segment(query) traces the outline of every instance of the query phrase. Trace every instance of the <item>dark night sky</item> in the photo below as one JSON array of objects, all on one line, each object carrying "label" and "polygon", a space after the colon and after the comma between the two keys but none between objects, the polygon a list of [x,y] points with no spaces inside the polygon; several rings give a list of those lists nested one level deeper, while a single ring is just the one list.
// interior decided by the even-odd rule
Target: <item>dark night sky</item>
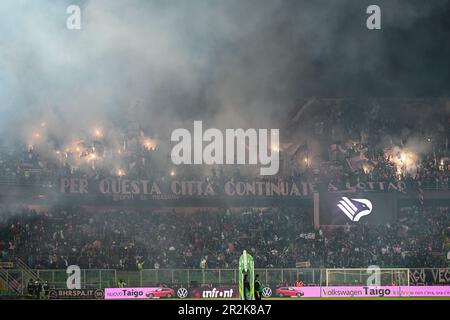
[{"label": "dark night sky", "polygon": [[[323,28],[328,29],[330,41],[321,52],[307,52],[308,61],[302,60],[302,65],[306,64],[311,65],[307,72],[298,72],[298,81],[303,83],[302,95],[347,96],[433,96],[450,95],[450,2],[446,1],[335,1],[340,4],[335,11],[330,23],[324,22]],[[370,3],[380,5],[382,12],[382,30],[369,30],[364,27],[367,15],[361,14]],[[300,12],[305,1],[294,1],[291,5]],[[302,22],[292,21],[293,26],[296,22],[301,29]],[[330,1],[319,1],[315,3],[330,3]]]}]

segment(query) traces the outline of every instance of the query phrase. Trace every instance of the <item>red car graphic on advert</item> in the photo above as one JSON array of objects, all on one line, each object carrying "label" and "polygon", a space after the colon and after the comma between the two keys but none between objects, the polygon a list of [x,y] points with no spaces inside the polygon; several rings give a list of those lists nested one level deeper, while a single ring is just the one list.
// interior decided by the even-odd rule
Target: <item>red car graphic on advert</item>
[{"label": "red car graphic on advert", "polygon": [[148,298],[171,298],[175,296],[175,292],[173,289],[169,288],[163,288],[159,287],[161,288],[153,288],[148,291],[146,295],[147,295]]},{"label": "red car graphic on advert", "polygon": [[300,297],[304,296],[304,292],[302,291],[301,287],[281,287],[276,289],[276,295],[280,297]]}]

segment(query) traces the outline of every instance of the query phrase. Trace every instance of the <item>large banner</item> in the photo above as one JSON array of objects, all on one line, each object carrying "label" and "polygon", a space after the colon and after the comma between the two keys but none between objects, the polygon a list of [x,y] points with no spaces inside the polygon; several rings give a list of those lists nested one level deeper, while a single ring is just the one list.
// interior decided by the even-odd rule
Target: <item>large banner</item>
[{"label": "large banner", "polygon": [[298,197],[307,196],[311,187],[307,184],[298,184],[294,182],[282,181],[273,182],[267,181],[227,181],[222,183],[201,181],[183,181],[177,180],[167,181],[135,180],[120,178],[91,179],[77,178],[61,178],[59,188],[60,192],[66,194],[96,194],[125,199],[134,197],[160,199],[174,199],[182,197],[215,197],[219,196],[234,197]]},{"label": "large banner", "polygon": [[377,192],[357,192],[353,193],[335,192],[319,193],[319,225],[354,225],[366,222],[370,224],[385,224],[394,220],[396,216],[397,208],[397,199],[395,193]]},{"label": "large banner", "polygon": [[[219,205],[221,200],[231,205],[276,205],[281,203],[285,205],[296,205],[302,200],[311,200],[312,193],[317,193],[319,189],[315,184],[289,180],[265,181],[256,179],[243,181],[228,180],[224,181],[170,180],[129,179],[124,177],[112,177],[100,179],[72,178],[59,178],[57,197],[63,195],[81,202],[90,201],[97,203],[106,202],[139,202],[156,203],[176,205],[180,204],[187,205]],[[397,182],[370,182],[362,184],[341,186],[347,191],[361,191],[387,193],[406,192],[406,186],[403,181]],[[330,183],[319,188],[332,192],[339,189]]]},{"label": "large banner", "polygon": [[176,289],[165,287],[156,287],[146,288],[142,287],[132,288],[105,288],[104,298],[108,300],[121,299],[129,300],[130,299],[149,299],[172,298],[239,298],[239,292],[237,286],[220,286],[216,287],[203,287],[188,288],[180,287]]},{"label": "large banner", "polygon": [[[450,297],[450,286],[333,286],[299,287],[294,286],[290,287],[280,287],[272,289],[268,287],[263,288],[263,298],[281,297],[298,298],[371,298],[396,297]],[[237,288],[233,286],[222,286],[224,287],[202,288],[185,288],[181,287],[176,290],[169,288],[106,288],[103,295],[98,294],[95,298],[99,299],[103,297],[107,300],[123,299],[127,300],[136,299],[186,298],[203,299],[227,299],[239,297]]]},{"label": "large banner", "polygon": [[415,268],[410,270],[410,284],[415,285],[446,285],[450,286],[450,268],[432,268],[434,269],[426,268]]},{"label": "large banner", "polygon": [[277,297],[306,298],[317,298],[321,297],[328,298],[356,298],[360,297],[369,298],[396,297],[450,297],[450,286],[335,286],[323,287],[319,286],[315,287],[278,287],[275,292]]},{"label": "large banner", "polygon": [[175,292],[173,288],[159,287],[151,287],[147,288],[141,287],[135,288],[108,288],[104,289],[104,298],[108,300],[109,299],[150,299],[167,298],[171,298],[175,296]]},{"label": "large banner", "polygon": [[403,297],[407,296],[414,297],[450,297],[450,286],[388,286],[372,287],[364,286],[362,287],[322,287],[321,293],[321,297],[332,297],[336,298],[341,297]]},{"label": "large banner", "polygon": [[79,178],[61,178],[56,196],[68,201],[72,200],[79,204],[111,205],[115,203],[131,205],[180,206],[247,206],[258,205],[262,206],[287,205],[298,205],[300,201],[310,201],[309,193],[307,184],[298,184],[294,182],[280,181],[275,182],[263,181],[230,181],[220,182],[192,181],[176,180],[166,181],[134,180],[122,178],[89,179]]}]

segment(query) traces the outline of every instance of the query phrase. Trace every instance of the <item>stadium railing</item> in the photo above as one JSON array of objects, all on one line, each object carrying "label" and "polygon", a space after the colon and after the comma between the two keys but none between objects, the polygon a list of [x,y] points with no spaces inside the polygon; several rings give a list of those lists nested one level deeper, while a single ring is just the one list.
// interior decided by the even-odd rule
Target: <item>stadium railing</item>
[{"label": "stadium railing", "polygon": [[[117,274],[117,270],[107,269],[81,269],[81,285],[83,289],[95,289],[100,288],[115,287],[118,281]],[[40,278],[49,282],[51,288],[65,288],[68,275],[67,276],[66,270],[36,270],[36,271]]]},{"label": "stadium railing", "polygon": [[[192,283],[205,284],[221,284],[226,285],[238,283],[238,270],[236,269],[149,269],[145,269],[140,272],[140,283],[144,286],[148,286],[160,283],[179,285],[184,285]],[[320,285],[323,281],[325,274],[325,269],[255,269],[255,274],[259,274],[262,282],[268,285],[276,285],[286,283],[293,283],[300,279],[306,283]]]},{"label": "stadium railing", "polygon": [[[172,286],[188,286],[192,284],[200,285],[234,285],[238,283],[238,269],[146,269],[139,271],[125,271],[106,269],[81,269],[81,288],[86,289],[97,289],[111,287],[116,287],[119,279],[125,281],[127,287],[152,287],[161,285]],[[320,269],[316,268],[278,269],[255,269],[264,285],[277,286],[294,285],[298,280],[309,286],[346,285],[360,285],[365,283],[370,275],[366,269]],[[442,285],[442,278],[446,278],[450,273],[450,268],[425,268],[411,269],[411,273],[406,269],[391,269],[381,268],[381,275],[382,285],[390,285],[393,281],[399,285],[408,285],[410,277],[424,280],[414,285],[434,285],[436,275],[440,275],[437,284]],[[48,281],[51,288],[67,288],[67,275],[66,270],[32,270],[40,279]],[[19,288],[26,288],[26,276],[22,270],[12,269],[2,269],[2,279],[15,279]]]},{"label": "stadium railing", "polygon": [[[66,270],[35,270],[13,269],[2,269],[0,276],[0,287],[8,285],[5,289],[9,288],[9,291],[16,288],[16,293],[23,294],[26,290],[28,279],[30,279],[30,274],[35,274],[35,279],[39,279],[43,281],[48,281],[51,289],[67,288],[67,275]],[[98,269],[81,269],[81,287],[84,289],[98,289],[102,288],[115,287],[117,283],[117,279],[116,270]]]},{"label": "stadium railing", "polygon": [[[155,286],[159,284],[174,285],[188,285],[191,283],[197,283],[201,285],[212,284],[230,285],[238,283],[238,269],[146,269],[139,271],[122,271],[103,269],[81,269],[81,286],[86,289],[97,288],[115,287],[119,279],[126,282],[128,286],[135,287]],[[300,280],[306,283],[318,285],[322,284],[325,277],[325,269],[255,269],[255,273],[259,274],[262,282],[268,285],[277,285],[287,283],[293,283]],[[48,281],[51,288],[62,288],[66,287],[67,275],[66,270],[58,270],[34,270],[34,272],[40,279]],[[23,270],[4,270],[6,274],[12,275],[21,282],[21,287],[25,288],[27,278]]]}]

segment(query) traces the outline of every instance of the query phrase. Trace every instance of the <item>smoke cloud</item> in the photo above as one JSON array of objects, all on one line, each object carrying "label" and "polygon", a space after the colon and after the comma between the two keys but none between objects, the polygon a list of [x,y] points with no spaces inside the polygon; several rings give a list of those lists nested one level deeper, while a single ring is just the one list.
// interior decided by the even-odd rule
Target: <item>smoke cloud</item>
[{"label": "smoke cloud", "polygon": [[[298,102],[301,97],[316,95],[343,96],[353,93],[370,95],[380,93],[408,94],[419,87],[425,92],[427,87],[438,90],[448,75],[444,70],[448,70],[448,47],[439,48],[445,58],[423,56],[422,46],[437,42],[444,34],[435,28],[435,40],[428,40],[426,31],[419,25],[439,12],[443,14],[445,1],[434,1],[431,5],[413,1],[381,3],[384,29],[380,32],[369,32],[365,27],[367,1],[305,1],[275,0],[262,2],[254,0],[200,1],[87,0],[83,1],[18,0],[1,2],[0,77],[0,129],[4,140],[39,145],[50,150],[61,149],[101,128],[112,144],[118,144],[123,131],[139,124],[154,138],[167,141],[171,130],[196,120],[203,120],[212,127],[275,127]],[[66,29],[66,8],[72,4],[80,5],[82,12],[82,28],[79,32]],[[417,27],[413,43],[406,45],[397,41],[397,36]],[[429,73],[417,67],[428,64]],[[437,50],[437,46],[429,45],[427,50]],[[432,62],[447,64],[438,68]],[[398,65],[399,56],[407,61]],[[411,66],[410,73],[404,73],[406,66]],[[432,81],[423,86],[428,76]]]}]

